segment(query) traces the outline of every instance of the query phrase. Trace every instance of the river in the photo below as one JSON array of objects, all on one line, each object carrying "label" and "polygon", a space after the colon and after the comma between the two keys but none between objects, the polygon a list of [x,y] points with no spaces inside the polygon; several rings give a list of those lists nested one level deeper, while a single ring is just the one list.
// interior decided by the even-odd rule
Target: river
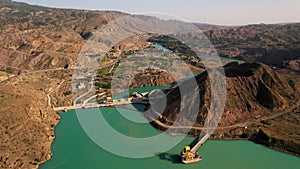
[{"label": "river", "polygon": [[[55,131],[56,138],[53,143],[52,148],[53,155],[52,159],[41,166],[41,169],[128,169],[126,168],[135,169],[178,169],[194,169],[198,168],[213,169],[269,169],[295,169],[299,167],[300,162],[300,158],[279,152],[248,141],[219,141],[209,140],[199,149],[199,153],[204,159],[198,163],[189,165],[178,163],[177,155],[182,151],[184,145],[188,145],[195,139],[191,137],[187,137],[170,151],[150,158],[138,159],[124,158],[110,153],[101,148],[88,137],[82,128],[77,118],[75,110],[62,113],[60,123],[56,126]],[[128,120],[119,114],[115,108],[101,108],[101,112],[109,124],[121,133],[133,137],[147,137],[159,134],[161,133],[148,124],[139,124]],[[124,113],[128,113],[139,118],[145,118],[141,114],[129,109],[120,109]],[[101,129],[94,129],[101,134]],[[176,137],[168,136],[170,140]],[[90,110],[85,109],[87,114]]]}]

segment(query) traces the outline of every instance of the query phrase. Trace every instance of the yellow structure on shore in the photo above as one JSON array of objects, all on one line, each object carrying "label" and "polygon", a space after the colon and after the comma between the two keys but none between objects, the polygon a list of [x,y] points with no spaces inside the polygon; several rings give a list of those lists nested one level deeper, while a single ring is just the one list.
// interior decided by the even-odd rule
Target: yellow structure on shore
[{"label": "yellow structure on shore", "polygon": [[113,102],[112,97],[107,97],[106,99],[106,103],[112,103]]},{"label": "yellow structure on shore", "polygon": [[133,98],[133,97],[118,99],[112,99],[112,97],[107,97],[106,99],[106,103],[119,103],[117,102],[121,103],[125,103],[129,101],[130,102],[132,102]]},{"label": "yellow structure on shore", "polygon": [[181,154],[181,158],[183,163],[188,164],[197,162],[203,159],[197,155],[199,154],[196,152],[192,152],[190,146],[185,146],[184,149]]}]

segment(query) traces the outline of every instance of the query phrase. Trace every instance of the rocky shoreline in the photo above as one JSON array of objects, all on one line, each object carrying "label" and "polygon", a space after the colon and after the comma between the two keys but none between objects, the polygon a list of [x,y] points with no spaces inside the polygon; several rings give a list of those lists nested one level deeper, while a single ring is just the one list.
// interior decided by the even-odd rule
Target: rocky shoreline
[{"label": "rocky shoreline", "polygon": [[[239,128],[229,131],[218,131],[218,129],[217,128],[215,133],[211,135],[209,139],[216,140],[226,140],[230,141],[235,140],[247,140],[265,146],[274,150],[278,151],[299,157],[300,157],[300,144],[294,143],[293,142],[279,139],[269,136],[265,133],[263,129],[252,128],[252,126],[248,127],[250,128],[247,128],[247,132],[243,132],[246,130],[245,128]],[[149,123],[156,129],[162,132],[164,132],[167,130],[166,126],[162,126],[157,120],[155,120]],[[201,132],[201,130],[193,129],[191,129],[187,136],[198,137]],[[171,131],[165,132],[168,134],[172,136],[185,136],[185,134],[181,134],[179,129],[178,131]]]}]

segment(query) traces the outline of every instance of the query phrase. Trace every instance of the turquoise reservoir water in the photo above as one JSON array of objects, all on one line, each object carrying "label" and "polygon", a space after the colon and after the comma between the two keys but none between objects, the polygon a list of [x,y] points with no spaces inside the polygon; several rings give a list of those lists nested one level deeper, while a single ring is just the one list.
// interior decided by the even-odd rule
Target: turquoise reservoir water
[{"label": "turquoise reservoir water", "polygon": [[[177,156],[185,145],[188,145],[195,139],[191,137],[184,138],[183,141],[166,153],[159,154],[150,158],[138,159],[125,158],[110,153],[101,148],[90,139],[81,127],[74,110],[61,114],[61,120],[55,130],[56,138],[52,146],[53,158],[41,166],[41,169],[142,169],[198,169],[257,169],[299,169],[300,158],[275,151],[248,141],[216,141],[208,140],[199,150],[199,154],[204,158],[201,162],[189,165],[185,165],[178,162]],[[101,108],[101,112],[109,124],[110,124],[119,132],[132,137],[149,137],[160,133],[148,124],[140,124],[129,121],[121,115],[113,108]],[[138,118],[144,118],[141,114],[135,112],[129,109],[122,109],[122,113],[130,113]],[[101,133],[101,128],[95,128],[95,131]],[[167,136],[171,139],[175,139],[175,137]],[[87,114],[90,110],[85,109]]]}]

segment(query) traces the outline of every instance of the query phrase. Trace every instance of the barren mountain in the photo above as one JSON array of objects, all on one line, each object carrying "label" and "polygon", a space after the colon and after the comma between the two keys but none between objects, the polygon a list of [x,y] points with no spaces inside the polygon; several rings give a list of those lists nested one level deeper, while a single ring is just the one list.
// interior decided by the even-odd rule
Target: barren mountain
[{"label": "barren mountain", "polygon": [[[293,88],[275,72],[267,66],[259,63],[246,63],[242,64],[234,63],[230,63],[224,67],[226,76],[227,90],[225,113],[220,123],[221,126],[231,125],[239,121],[243,121],[250,118],[254,118],[258,115],[265,115],[276,109],[284,109],[288,108],[290,104],[294,103],[296,100],[295,92]],[[200,113],[203,118],[198,118],[196,125],[203,126],[205,118],[209,108],[211,95],[210,81],[206,71],[196,76],[196,79],[198,84],[201,101],[200,108]],[[177,102],[180,101],[180,89],[178,85],[170,94],[169,107],[163,114],[167,121],[173,121],[171,114],[178,112],[178,106]],[[185,82],[189,84],[189,81]],[[191,89],[192,92],[195,89]]]},{"label": "barren mountain", "polygon": [[107,12],[76,10],[57,9],[34,6],[7,0],[0,0],[0,44],[0,106],[1,104],[0,113],[1,120],[0,135],[1,139],[0,146],[0,168],[37,168],[39,164],[51,158],[51,145],[54,138],[54,128],[57,124],[60,117],[52,108],[53,106],[66,105],[71,104],[72,98],[68,93],[70,92],[71,68],[76,58],[87,38],[92,35],[94,31],[111,21],[126,14],[118,12]]},{"label": "barren mountain", "polygon": [[[269,119],[274,122],[273,126],[278,125],[278,123],[273,121],[271,117],[275,118],[285,111],[289,111],[285,113],[297,113],[298,104],[300,99],[298,91],[276,72],[266,65],[254,62],[255,63],[245,63],[241,64],[235,63],[229,63],[224,68],[226,76],[227,89],[227,93],[224,113],[219,123],[219,128],[222,132],[218,131],[214,134],[216,138],[249,138],[258,131],[262,126],[264,130],[274,131],[271,126],[265,125],[260,123],[270,123]],[[168,93],[167,98],[167,105],[164,112],[158,112],[162,114],[163,118],[160,119],[161,122],[168,125],[172,124],[176,119],[180,117],[179,121],[183,122],[183,127],[188,120],[189,122],[189,117],[185,118],[181,116],[178,116],[179,110],[183,110],[187,109],[193,104],[192,102],[198,100],[192,100],[186,105],[181,105],[182,93],[180,91],[180,84],[171,89],[167,89],[164,93]],[[195,76],[198,86],[200,101],[199,113],[195,125],[197,127],[203,127],[208,114],[211,102],[211,83],[207,71]],[[299,125],[297,125],[297,116],[291,118],[296,120],[293,124],[284,126],[280,125],[284,131],[290,129],[294,136],[284,137],[280,137],[281,134],[277,133],[276,136],[283,140],[283,142],[278,149],[282,148],[283,149],[294,153],[299,154],[300,149],[293,149],[300,145],[299,131]],[[191,88],[182,95],[187,95],[191,92],[195,92],[195,88]],[[286,146],[291,141],[293,148]],[[189,80],[181,85],[187,85],[191,82]],[[249,125],[248,131],[243,129],[243,128]],[[271,139],[273,135],[268,135]],[[218,100],[218,98],[213,99]]]},{"label": "barren mountain", "polygon": [[267,25],[263,24],[257,25],[252,25],[240,27],[221,29],[208,31],[204,32],[215,46],[220,56],[239,59],[247,61],[256,61],[264,63],[269,65],[278,67],[289,68],[293,70],[299,70],[300,46],[300,23],[295,24],[275,25]]},{"label": "barren mountain", "polygon": [[2,70],[11,69],[15,72],[25,70],[35,70],[51,68],[63,68],[67,65],[72,65],[85,42],[96,30],[111,21],[126,14],[118,12],[107,12],[78,10],[56,9],[28,5],[24,3],[15,2],[4,0],[0,0],[0,58]]}]

